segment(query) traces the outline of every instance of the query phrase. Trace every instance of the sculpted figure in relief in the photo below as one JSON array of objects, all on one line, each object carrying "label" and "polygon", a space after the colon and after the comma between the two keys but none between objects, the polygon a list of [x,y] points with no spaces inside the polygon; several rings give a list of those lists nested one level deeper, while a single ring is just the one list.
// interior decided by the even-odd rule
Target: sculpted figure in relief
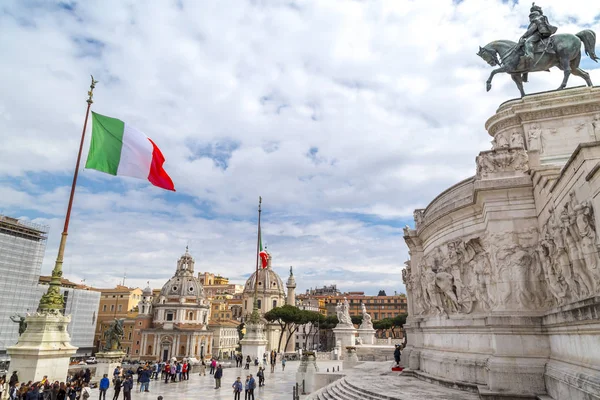
[{"label": "sculpted figure in relief", "polygon": [[511,143],[510,147],[517,148],[524,148],[524,141],[523,137],[521,133],[517,131],[513,131],[511,135]]},{"label": "sculpted figure in relief", "polygon": [[594,279],[596,286],[600,286],[600,280],[599,267],[600,261],[598,255],[598,250],[596,246],[596,233],[595,224],[592,207],[589,201],[586,201],[576,206],[575,205],[577,231],[581,239],[581,245],[582,253],[587,268],[591,273]]}]

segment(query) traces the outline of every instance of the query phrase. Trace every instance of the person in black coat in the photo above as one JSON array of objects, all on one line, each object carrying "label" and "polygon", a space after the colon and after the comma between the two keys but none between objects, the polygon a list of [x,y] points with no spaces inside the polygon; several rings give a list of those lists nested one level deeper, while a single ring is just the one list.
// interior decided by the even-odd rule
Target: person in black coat
[{"label": "person in black coat", "polygon": [[394,353],[394,358],[397,365],[400,363],[401,356],[401,352],[400,345],[396,343]]}]

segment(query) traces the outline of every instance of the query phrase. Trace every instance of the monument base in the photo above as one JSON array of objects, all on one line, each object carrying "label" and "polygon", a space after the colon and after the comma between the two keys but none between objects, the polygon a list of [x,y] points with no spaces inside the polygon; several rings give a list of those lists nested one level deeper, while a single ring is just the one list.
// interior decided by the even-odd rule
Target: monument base
[{"label": "monument base", "polygon": [[340,341],[340,346],[342,351],[340,354],[340,358],[346,356],[342,354],[348,346],[355,346],[356,338],[356,329],[351,325],[346,326],[346,325],[342,326],[338,325],[333,330],[336,342]]},{"label": "monument base", "polygon": [[249,355],[253,361],[257,357],[261,361],[266,350],[266,347],[268,342],[265,337],[264,329],[264,325],[260,323],[257,324],[249,323],[246,326],[246,334],[240,342],[242,353],[245,356]]},{"label": "monument base", "polygon": [[7,351],[11,358],[10,371],[17,371],[20,382],[40,381],[47,375],[49,381],[65,381],[67,377],[70,359],[77,352],[77,347],[71,345],[67,327],[71,319],[71,316],[64,316],[59,313],[37,313],[26,318],[27,330],[20,336],[17,344],[8,348]]},{"label": "monument base", "polygon": [[375,343],[375,329],[366,327],[367,328],[359,327],[358,332],[359,336],[363,345],[374,345]]},{"label": "monument base", "polygon": [[311,393],[317,389],[315,386],[315,374],[319,371],[318,367],[316,363],[316,358],[314,352],[305,352],[301,359],[301,363],[296,374],[296,381],[300,388],[304,388],[305,393]]},{"label": "monument base", "polygon": [[118,350],[111,351],[101,352],[96,353],[96,358],[97,362],[95,376],[94,375],[95,380],[100,380],[105,373],[108,377],[112,377],[115,368],[121,366],[123,358],[127,355],[125,352]]}]

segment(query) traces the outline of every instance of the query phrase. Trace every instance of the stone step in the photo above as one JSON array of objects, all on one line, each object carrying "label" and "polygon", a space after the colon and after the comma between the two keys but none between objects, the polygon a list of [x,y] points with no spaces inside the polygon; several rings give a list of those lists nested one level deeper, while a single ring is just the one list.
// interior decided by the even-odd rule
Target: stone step
[{"label": "stone step", "polygon": [[334,385],[330,388],[335,392],[336,392],[338,397],[336,398],[347,400],[366,400],[363,396],[347,389],[347,387],[342,384],[343,379],[336,385]]},{"label": "stone step", "polygon": [[345,382],[349,387],[349,388],[354,390],[361,394],[365,398],[363,399],[376,400],[402,400],[395,397],[393,397],[381,394],[376,393],[357,386],[357,385],[352,383],[348,381],[344,378]]},{"label": "stone step", "polygon": [[351,386],[345,381],[341,380],[339,385],[345,393],[347,393],[355,399],[360,400],[374,400],[373,396],[370,395],[360,390],[358,390]]}]

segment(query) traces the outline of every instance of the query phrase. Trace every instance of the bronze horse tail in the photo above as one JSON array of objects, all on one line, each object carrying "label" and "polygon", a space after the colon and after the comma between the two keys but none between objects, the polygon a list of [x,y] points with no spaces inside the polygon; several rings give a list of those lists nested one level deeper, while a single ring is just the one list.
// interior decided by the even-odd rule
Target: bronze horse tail
[{"label": "bronze horse tail", "polygon": [[595,53],[596,37],[595,32],[591,30],[587,29],[575,34],[584,44],[585,52],[590,58],[596,62],[599,60]]}]

